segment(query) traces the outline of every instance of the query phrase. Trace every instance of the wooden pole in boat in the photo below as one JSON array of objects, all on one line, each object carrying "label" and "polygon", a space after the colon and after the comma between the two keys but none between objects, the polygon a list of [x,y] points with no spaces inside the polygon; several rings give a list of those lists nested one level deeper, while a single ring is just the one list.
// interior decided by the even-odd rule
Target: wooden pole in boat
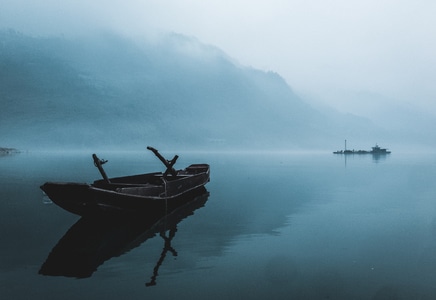
[{"label": "wooden pole in boat", "polygon": [[96,154],[92,154],[93,160],[94,160],[94,164],[98,169],[102,176],[106,183],[111,183],[102,166],[103,164],[107,162],[107,160],[100,160],[97,156]]},{"label": "wooden pole in boat", "polygon": [[173,166],[178,158],[178,155],[175,155],[173,159],[170,161],[166,160],[155,148],[148,146],[147,149],[152,151],[167,168],[166,172],[165,170],[165,175],[169,173],[170,173],[174,176],[176,176],[176,172]]}]

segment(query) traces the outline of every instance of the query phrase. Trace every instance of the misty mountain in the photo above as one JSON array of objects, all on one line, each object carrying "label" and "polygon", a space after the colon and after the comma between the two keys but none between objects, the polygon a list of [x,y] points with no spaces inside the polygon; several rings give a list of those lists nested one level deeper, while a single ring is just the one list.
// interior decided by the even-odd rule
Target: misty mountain
[{"label": "misty mountain", "polygon": [[125,149],[157,145],[175,146],[179,148],[239,148],[300,147],[304,148],[336,145],[350,133],[357,138],[369,134],[375,127],[366,120],[351,116],[336,115],[330,116],[315,110],[299,98],[278,74],[241,66],[216,47],[202,44],[194,38],[173,34],[154,39],[135,40],[109,33],[80,38],[46,37],[31,37],[11,30],[0,32],[0,99],[2,107],[0,114],[0,146],[10,146],[29,149],[49,147],[56,148],[113,147]]}]

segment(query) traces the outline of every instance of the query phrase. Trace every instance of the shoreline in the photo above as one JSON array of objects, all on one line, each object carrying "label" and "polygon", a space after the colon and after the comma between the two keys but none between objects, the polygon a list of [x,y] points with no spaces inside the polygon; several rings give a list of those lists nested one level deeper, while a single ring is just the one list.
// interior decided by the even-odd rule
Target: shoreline
[{"label": "shoreline", "polygon": [[16,154],[21,152],[17,149],[13,148],[0,147],[0,155]]}]

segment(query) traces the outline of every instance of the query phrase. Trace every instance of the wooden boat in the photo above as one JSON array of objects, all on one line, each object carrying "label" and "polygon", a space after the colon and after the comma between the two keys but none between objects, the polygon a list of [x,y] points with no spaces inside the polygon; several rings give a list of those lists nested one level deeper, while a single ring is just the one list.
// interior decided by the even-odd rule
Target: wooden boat
[{"label": "wooden boat", "polygon": [[40,187],[54,203],[68,211],[78,215],[93,214],[101,212],[112,213],[140,213],[146,210],[163,210],[172,209],[186,202],[190,193],[204,186],[210,179],[210,168],[208,164],[193,164],[184,169],[176,171],[173,166],[178,158],[177,154],[172,160],[167,160],[161,156],[157,150],[151,147],[147,147],[164,163],[167,168],[165,172],[160,172],[112,178],[108,178],[102,166],[106,161],[100,159],[93,153],[94,163],[104,179],[94,181],[92,184],[84,183],[66,182],[62,183],[56,182],[47,182]]}]

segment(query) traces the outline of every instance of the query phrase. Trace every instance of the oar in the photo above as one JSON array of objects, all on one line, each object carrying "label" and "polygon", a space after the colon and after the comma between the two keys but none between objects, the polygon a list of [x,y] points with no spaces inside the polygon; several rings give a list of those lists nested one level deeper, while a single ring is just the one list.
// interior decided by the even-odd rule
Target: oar
[{"label": "oar", "polygon": [[99,159],[96,154],[92,154],[93,160],[94,160],[94,164],[98,169],[102,176],[106,183],[111,183],[104,170],[102,166],[104,164],[108,161],[107,160]]},{"label": "oar", "polygon": [[174,176],[176,176],[176,172],[173,166],[177,160],[178,159],[178,155],[175,155],[173,159],[170,161],[165,159],[155,148],[148,146],[147,149],[152,151],[167,168],[164,174],[165,177],[168,173],[170,173]]}]

